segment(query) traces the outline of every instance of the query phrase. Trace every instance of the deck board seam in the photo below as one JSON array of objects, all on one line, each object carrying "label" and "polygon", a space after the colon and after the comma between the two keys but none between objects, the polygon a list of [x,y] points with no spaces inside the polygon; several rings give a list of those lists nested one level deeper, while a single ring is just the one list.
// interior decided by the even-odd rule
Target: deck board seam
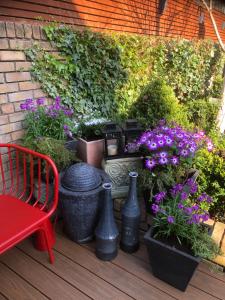
[{"label": "deck board seam", "polygon": [[18,276],[27,283],[33,288],[39,292],[45,297],[50,300],[53,300],[50,297],[45,294],[35,286],[31,283],[25,278],[22,276],[12,268],[4,262],[2,261],[0,261],[0,264],[2,264],[17,275]]},{"label": "deck board seam", "polygon": [[[24,251],[20,248],[17,245],[16,247],[17,249],[33,260],[37,263],[39,264],[46,269],[61,279],[71,286],[79,291],[90,299],[92,300],[96,300],[95,299],[86,294],[83,290],[80,289],[76,286],[58,274],[43,264],[32,256]],[[50,297],[49,299],[51,299]]]},{"label": "deck board seam", "polygon": [[9,298],[0,291],[0,295],[4,297],[6,300],[11,300]]},{"label": "deck board seam", "polygon": [[92,271],[81,264],[80,264],[72,259],[72,258],[68,256],[64,253],[63,253],[58,250],[54,249],[54,251],[60,254],[74,263],[78,265],[90,273],[94,275],[105,282],[109,284],[116,289],[122,293],[126,295],[132,299],[137,300],[139,300],[135,298],[127,293],[116,286],[114,285],[110,282],[106,280],[102,277],[98,275]]}]

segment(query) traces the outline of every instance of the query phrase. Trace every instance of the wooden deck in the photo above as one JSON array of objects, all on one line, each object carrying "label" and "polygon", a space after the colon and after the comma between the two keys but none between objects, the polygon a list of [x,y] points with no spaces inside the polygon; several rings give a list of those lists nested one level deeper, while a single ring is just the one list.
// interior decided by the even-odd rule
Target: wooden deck
[{"label": "wooden deck", "polygon": [[168,300],[173,299],[200,300],[225,299],[225,273],[210,270],[208,265],[201,263],[185,293],[181,292],[153,277],[149,269],[147,254],[144,245],[141,245],[140,250],[132,256],[121,251],[113,262],[102,262],[95,257],[94,250],[94,244],[84,245],[79,245],[71,241],[62,234],[58,232],[56,245],[54,250],[55,256],[55,265],[50,265],[46,252],[39,252],[32,247],[30,240],[26,240],[11,250],[0,256],[0,299],[27,300],[51,299],[70,300],[76,299],[77,300],[89,299],[104,300],[111,299],[116,300],[135,299],[142,300],[161,299]]}]

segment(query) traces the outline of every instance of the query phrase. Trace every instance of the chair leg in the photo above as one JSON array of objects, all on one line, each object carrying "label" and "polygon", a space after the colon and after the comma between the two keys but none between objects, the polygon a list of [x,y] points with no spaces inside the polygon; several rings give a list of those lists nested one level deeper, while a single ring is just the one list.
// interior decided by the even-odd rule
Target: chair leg
[{"label": "chair leg", "polygon": [[53,264],[54,262],[54,256],[52,248],[55,242],[55,238],[54,233],[51,222],[48,220],[47,220],[44,225],[43,228],[44,233],[47,246],[47,248],[49,255],[50,263]]}]

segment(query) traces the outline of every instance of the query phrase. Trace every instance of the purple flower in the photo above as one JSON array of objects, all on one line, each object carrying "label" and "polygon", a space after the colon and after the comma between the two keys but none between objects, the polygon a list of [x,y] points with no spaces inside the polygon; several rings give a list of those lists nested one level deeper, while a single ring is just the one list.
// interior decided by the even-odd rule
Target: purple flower
[{"label": "purple flower", "polygon": [[199,205],[196,204],[192,206],[192,211],[196,211],[199,210]]},{"label": "purple flower", "polygon": [[179,209],[183,209],[184,207],[185,206],[181,203],[177,203],[179,204],[177,205]]},{"label": "purple flower", "polygon": [[158,146],[163,147],[165,144],[164,138],[163,140],[162,138],[157,141],[158,145]]},{"label": "purple flower", "polygon": [[160,203],[163,199],[164,201],[165,195],[166,197],[166,192],[163,191],[153,196],[154,199],[156,203]]},{"label": "purple flower", "polygon": [[153,168],[156,166],[156,161],[153,159],[147,159],[145,162],[146,167],[151,170]]},{"label": "purple flower", "polygon": [[22,110],[27,110],[27,104],[25,103],[24,103],[20,104],[21,111]]},{"label": "purple flower", "polygon": [[181,192],[181,193],[180,197],[182,201],[187,199],[188,198],[188,194],[185,192]]},{"label": "purple flower", "polygon": [[214,146],[213,146],[212,142],[208,142],[207,145],[207,149],[208,151],[212,151]]},{"label": "purple flower", "polygon": [[164,158],[160,158],[159,160],[159,164],[164,165],[168,163],[168,160],[165,156]]},{"label": "purple flower", "polygon": [[174,224],[175,220],[173,216],[168,216],[167,219],[168,223],[172,224],[173,222]]},{"label": "purple flower", "polygon": [[170,194],[174,197],[179,193],[182,191],[183,187],[183,185],[181,184],[177,184],[173,186],[170,192],[172,193]]},{"label": "purple flower", "polygon": [[192,208],[190,207],[185,207],[184,209],[185,213],[189,215],[192,214]]},{"label": "purple flower", "polygon": [[189,151],[187,149],[183,149],[180,151],[180,155],[184,157],[187,157],[189,155]]},{"label": "purple flower", "polygon": [[169,154],[165,151],[161,152],[159,154],[160,159],[161,158],[166,158],[168,155]]},{"label": "purple flower", "polygon": [[172,165],[176,165],[180,162],[179,161],[178,157],[174,156],[171,158],[171,163]]},{"label": "purple flower", "polygon": [[64,125],[63,128],[66,132],[67,131],[69,130],[69,126],[68,125]]},{"label": "purple flower", "polygon": [[151,208],[152,208],[153,213],[156,214],[158,213],[160,208],[159,207],[157,204],[152,204]]},{"label": "purple flower", "polygon": [[166,145],[171,145],[173,142],[173,140],[169,137],[165,137],[165,141]]},{"label": "purple flower", "polygon": [[60,96],[58,96],[55,98],[55,102],[58,104],[62,101],[61,100]]},{"label": "purple flower", "polygon": [[206,212],[205,214],[201,214],[200,216],[203,222],[207,221],[209,218],[209,216]]},{"label": "purple flower", "polygon": [[44,98],[40,98],[36,100],[37,105],[39,106],[44,104]]},{"label": "purple flower", "polygon": [[156,150],[157,148],[157,143],[155,141],[151,141],[149,145],[149,149],[152,150]]}]

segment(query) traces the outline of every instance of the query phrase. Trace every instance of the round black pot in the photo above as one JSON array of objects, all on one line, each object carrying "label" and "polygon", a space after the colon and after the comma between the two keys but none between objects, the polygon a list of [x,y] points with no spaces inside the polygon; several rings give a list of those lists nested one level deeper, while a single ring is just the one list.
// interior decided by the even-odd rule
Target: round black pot
[{"label": "round black pot", "polygon": [[158,278],[178,289],[182,291],[185,291],[201,259],[200,257],[197,257],[177,249],[173,246],[170,246],[160,241],[153,238],[154,228],[151,226],[147,233],[145,234],[144,239],[148,251],[149,259],[153,275]]}]

